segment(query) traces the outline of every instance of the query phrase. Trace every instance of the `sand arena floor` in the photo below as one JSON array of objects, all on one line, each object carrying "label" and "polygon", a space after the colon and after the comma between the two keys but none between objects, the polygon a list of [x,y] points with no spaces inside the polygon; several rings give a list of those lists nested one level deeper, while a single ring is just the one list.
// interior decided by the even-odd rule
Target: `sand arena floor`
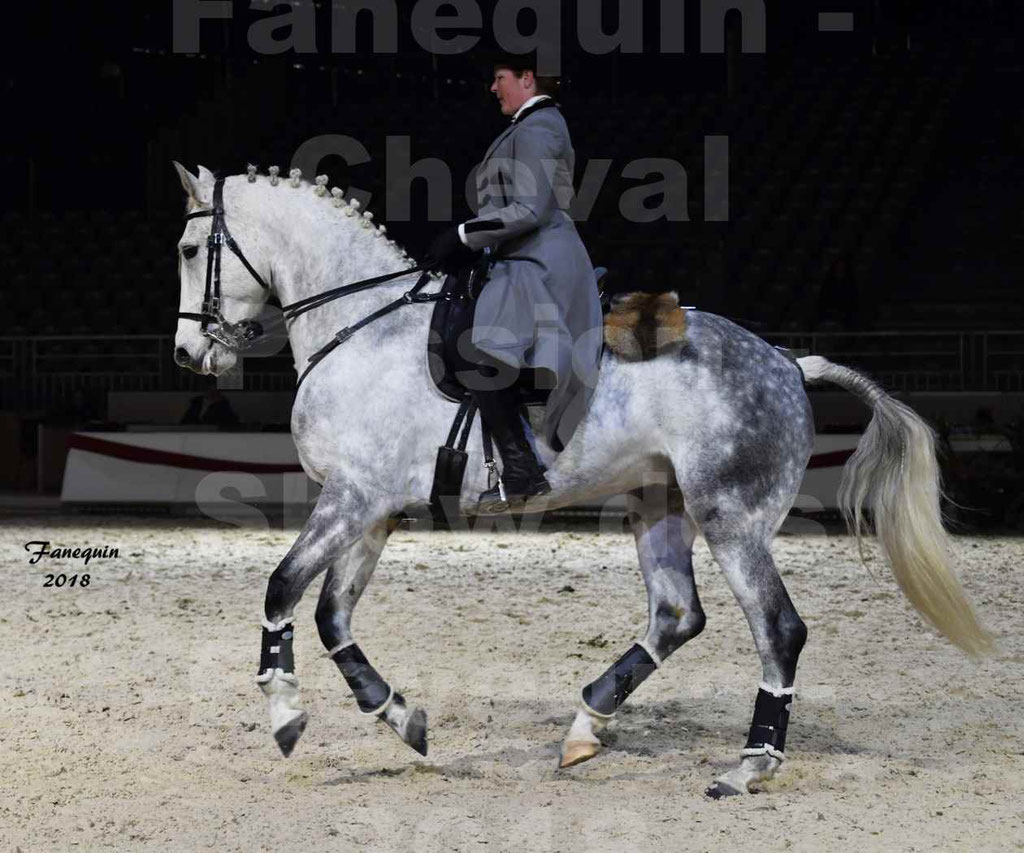
[{"label": "sand arena floor", "polygon": [[[283,759],[271,739],[262,696],[255,684],[264,583],[296,533],[234,529],[209,522],[53,517],[3,519],[0,739],[0,846],[5,850],[261,850],[550,851],[715,850],[1024,850],[1024,539],[960,538],[961,573],[983,620],[1001,643],[998,655],[974,664],[920,623],[878,562],[871,563],[877,582],[858,564],[853,540],[839,536],[780,536],[776,561],[808,629],[784,769],[760,794],[713,803],[702,795],[709,781],[738,758],[761,671],[745,620],[703,544],[698,542],[695,567],[708,623],[705,633],[680,651],[635,694],[607,734],[604,753],[570,771],[556,771],[557,749],[572,717],[579,690],[643,633],[647,608],[631,535],[585,531],[457,533],[395,532],[355,617],[356,637],[382,674],[430,715],[430,755],[423,760],[374,719],[361,717],[333,663],[323,658],[313,619],[317,584],[297,611],[296,660],[311,722],[291,759]],[[45,573],[83,571],[75,560],[29,562],[23,544],[32,540],[119,548],[119,558],[90,561],[88,588],[43,588]]]}]

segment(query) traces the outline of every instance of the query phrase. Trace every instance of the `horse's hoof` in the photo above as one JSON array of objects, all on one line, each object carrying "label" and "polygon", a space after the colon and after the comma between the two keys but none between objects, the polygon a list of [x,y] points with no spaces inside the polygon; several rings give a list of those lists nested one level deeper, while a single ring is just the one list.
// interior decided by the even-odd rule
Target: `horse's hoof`
[{"label": "horse's hoof", "polygon": [[308,721],[308,716],[304,711],[300,715],[274,732],[274,737],[284,757],[289,757],[303,732]]},{"label": "horse's hoof", "polygon": [[705,794],[710,798],[716,800],[722,799],[728,797],[741,795],[742,792],[721,781],[716,781],[713,785],[706,790]]},{"label": "horse's hoof", "polygon": [[560,769],[571,767],[588,760],[598,754],[601,748],[601,744],[588,741],[571,741],[563,744],[559,765]]},{"label": "horse's hoof", "polygon": [[420,754],[426,757],[428,751],[427,734],[428,724],[426,711],[421,708],[416,708],[411,711],[407,709],[403,698],[400,694],[396,694],[392,705],[385,711],[378,715],[378,719],[385,723],[408,745]]},{"label": "horse's hoof", "polygon": [[424,709],[417,707],[408,720],[404,741],[425,758],[428,752],[427,729],[427,715]]}]

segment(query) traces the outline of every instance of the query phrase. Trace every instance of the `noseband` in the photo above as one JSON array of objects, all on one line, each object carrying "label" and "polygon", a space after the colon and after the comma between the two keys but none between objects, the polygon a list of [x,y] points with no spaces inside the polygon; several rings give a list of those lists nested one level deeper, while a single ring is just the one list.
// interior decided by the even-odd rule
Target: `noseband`
[{"label": "noseband", "polygon": [[270,292],[270,287],[248,261],[230,233],[225,222],[223,200],[224,177],[215,181],[212,209],[186,214],[185,221],[212,216],[212,228],[207,240],[208,249],[204,296],[200,313],[178,312],[178,318],[199,321],[203,335],[233,350],[241,351],[252,345],[263,333],[261,324],[253,320],[243,320],[237,323],[227,322],[221,311],[221,267],[222,249],[225,244],[240,261],[257,283],[266,291]]}]

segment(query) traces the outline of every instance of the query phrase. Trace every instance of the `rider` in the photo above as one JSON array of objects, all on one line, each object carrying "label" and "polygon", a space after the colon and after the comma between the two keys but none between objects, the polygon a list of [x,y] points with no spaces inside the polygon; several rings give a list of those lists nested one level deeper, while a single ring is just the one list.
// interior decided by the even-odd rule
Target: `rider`
[{"label": "rider", "polygon": [[[479,216],[439,234],[427,255],[427,266],[455,274],[485,251],[489,253],[490,275],[475,304],[471,333],[459,337],[459,353],[477,372],[473,382],[467,381],[504,462],[502,481],[509,504],[551,491],[527,435],[528,425],[520,415],[521,396],[513,384],[524,369],[531,372],[538,387],[549,389],[541,434],[556,453],[564,449],[584,414],[594,388],[602,344],[602,312],[593,267],[569,213],[575,157],[566,123],[556,102],[559,79],[538,75],[535,56],[502,55],[494,65],[491,89],[513,124],[499,135],[476,170]],[[497,486],[480,495],[480,511],[499,511],[506,508]]]}]

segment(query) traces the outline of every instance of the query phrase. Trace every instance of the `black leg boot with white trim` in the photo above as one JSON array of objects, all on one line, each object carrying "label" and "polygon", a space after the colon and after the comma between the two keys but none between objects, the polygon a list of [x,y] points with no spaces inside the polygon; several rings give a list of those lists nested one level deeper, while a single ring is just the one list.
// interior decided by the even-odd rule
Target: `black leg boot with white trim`
[{"label": "black leg boot with white trim", "polygon": [[292,618],[287,618],[277,624],[264,620],[262,626],[262,642],[260,668],[256,680],[268,700],[273,735],[283,755],[289,757],[308,722],[307,714],[299,706],[298,680],[294,671],[293,637],[294,627]]},{"label": "black leg boot with white trim", "polygon": [[705,794],[714,799],[749,793],[751,784],[766,781],[774,776],[785,760],[785,745],[790,713],[794,695],[794,687],[776,687],[763,682],[759,687],[753,716],[746,745],[742,752],[740,765],[717,778]]}]

